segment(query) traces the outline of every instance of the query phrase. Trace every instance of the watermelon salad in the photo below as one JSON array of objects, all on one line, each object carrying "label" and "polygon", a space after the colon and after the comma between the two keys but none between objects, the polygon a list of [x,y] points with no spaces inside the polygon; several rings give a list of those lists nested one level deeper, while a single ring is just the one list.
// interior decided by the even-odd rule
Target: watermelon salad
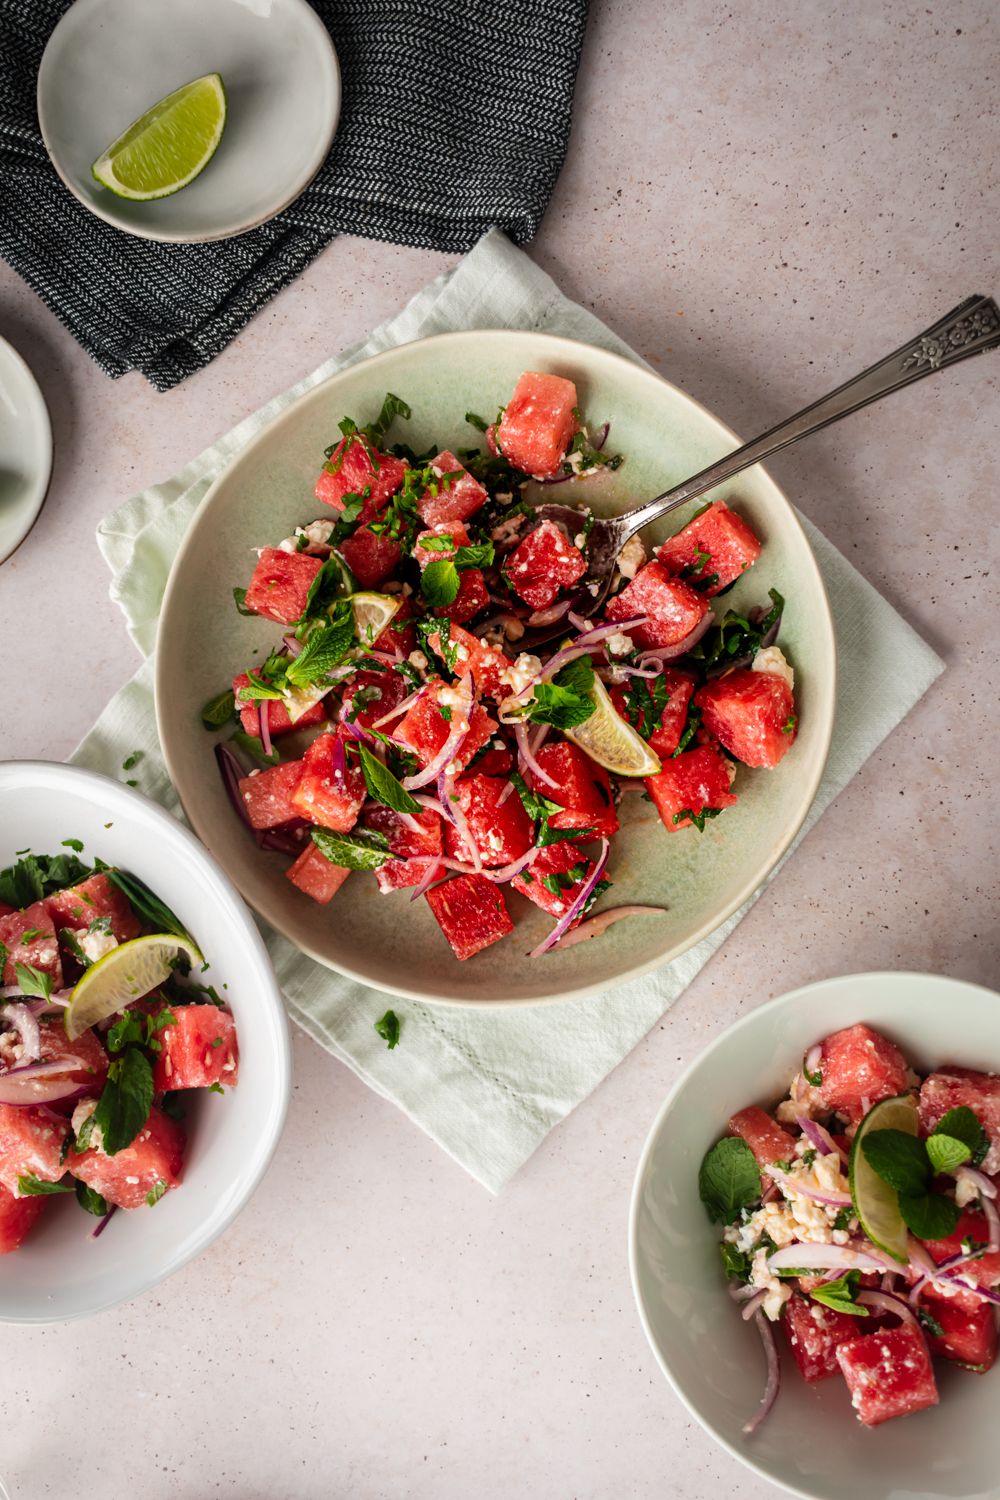
[{"label": "watermelon salad", "polygon": [[858,1420],[870,1427],[938,1404],[935,1360],[984,1375],[996,1360],[1000,1273],[1000,1217],[996,1208],[1000,1169],[1000,1077],[956,1066],[941,1068],[920,1079],[895,1043],[862,1023],[832,1034],[809,1050],[786,1098],[770,1113],[754,1104],[738,1112],[703,1161],[698,1185],[712,1222],[725,1224],[720,1249],[731,1293],[746,1320],[754,1319],[764,1343],[769,1373],[763,1401],[743,1431],[756,1431],[778,1394],[780,1363],[773,1328],[780,1328],[799,1375],[807,1384],[842,1377]]},{"label": "watermelon salad", "polygon": [[[204,727],[231,732],[214,747],[232,804],[261,848],[294,856],[286,876],[306,897],[326,905],[354,871],[373,873],[380,893],[422,898],[462,961],[512,933],[511,890],[542,909],[554,923],[531,957],[592,937],[623,916],[662,912],[659,907],[619,906],[589,915],[608,887],[622,794],[643,792],[671,835],[697,830],[737,803],[744,767],[774,769],[795,743],[797,722],[791,667],[775,643],[784,603],[775,589],[744,615],[715,603],[760,556],[761,543],[745,519],[721,501],[709,503],[652,555],[634,538],[619,557],[613,591],[598,619],[585,618],[591,510],[583,505],[573,528],[536,515],[551,485],[581,486],[624,461],[607,450],[608,426],[592,433],[581,417],[572,380],[527,371],[492,423],[468,412],[481,446],[416,453],[388,433],[411,409],[392,393],[367,426],[345,417],[316,483],[314,495],[334,513],[258,544],[256,566],[233,592],[237,608],[283,628],[281,638],[203,708]],[[534,631],[557,626],[557,636],[539,656],[518,646]]]},{"label": "watermelon salad", "polygon": [[[74,851],[48,856],[25,851],[0,876],[0,1255],[16,1250],[54,1201],[66,1195],[100,1221],[92,1233],[99,1235],[116,1209],[145,1210],[181,1184],[186,1150],[185,1113],[190,1090],[226,1091],[238,1082],[239,1054],[234,1018],[214,987],[201,981],[202,957],[171,911],[137,877],[102,863],[87,866]],[[102,1011],[106,1013],[91,1026],[82,1023]]]}]

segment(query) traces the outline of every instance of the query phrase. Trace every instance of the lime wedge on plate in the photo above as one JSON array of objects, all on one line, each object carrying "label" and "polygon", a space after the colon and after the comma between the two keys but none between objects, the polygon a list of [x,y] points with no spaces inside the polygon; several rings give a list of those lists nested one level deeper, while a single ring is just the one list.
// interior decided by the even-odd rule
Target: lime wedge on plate
[{"label": "lime wedge on plate", "polygon": [[371,646],[388,626],[400,608],[401,597],[371,592],[359,592],[352,595],[350,599],[353,609],[356,634],[361,645]]},{"label": "lime wedge on plate", "polygon": [[92,176],[117,196],[136,201],[147,201],[166,197],[182,189],[201,173],[216,151],[226,124],[227,109],[225,91],[220,74],[209,74],[182,86],[155,104],[125,130],[92,165]]},{"label": "lime wedge on plate", "polygon": [[590,695],[595,704],[595,712],[582,723],[564,730],[565,737],[579,746],[594,760],[611,772],[620,776],[643,777],[655,775],[661,771],[661,762],[634,728],[619,716],[601,680],[595,676]]},{"label": "lime wedge on plate", "polygon": [[900,1095],[881,1101],[872,1107],[859,1124],[851,1147],[849,1167],[849,1182],[854,1209],[862,1229],[872,1243],[903,1263],[909,1260],[907,1229],[899,1209],[897,1192],[875,1173],[861,1150],[861,1144],[866,1134],[873,1130],[894,1129],[914,1136],[918,1134],[918,1111],[910,1095]]},{"label": "lime wedge on plate", "polygon": [[69,1040],[76,1040],[86,1029],[115,1014],[134,1001],[143,997],[168,978],[179,957],[184,953],[193,966],[204,963],[202,955],[192,944],[170,934],[155,934],[128,941],[111,950],[85,971],[73,991],[63,1019]]}]

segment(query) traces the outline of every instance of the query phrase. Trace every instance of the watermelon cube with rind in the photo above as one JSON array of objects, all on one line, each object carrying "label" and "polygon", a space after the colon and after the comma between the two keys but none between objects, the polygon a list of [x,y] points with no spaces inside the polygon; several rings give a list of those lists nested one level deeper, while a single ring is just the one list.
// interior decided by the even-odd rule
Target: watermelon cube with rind
[{"label": "watermelon cube with rind", "polygon": [[303,775],[303,761],[291,761],[260,771],[253,772],[239,781],[239,792],[245,806],[251,827],[262,830],[279,827],[299,817],[299,813],[291,799]]},{"label": "watermelon cube with rind", "polygon": [[338,544],[338,550],[361,589],[372,589],[391,576],[399,563],[402,553],[399,543],[388,535],[376,533],[370,526],[361,526]]},{"label": "watermelon cube with rind", "polygon": [[205,1088],[215,1085],[234,1087],[238,1081],[239,1050],[234,1019],[230,1013],[212,1004],[194,1004],[172,1007],[173,1021],[165,1024],[154,1033],[161,1049],[154,1061],[154,1087],[156,1091]]},{"label": "watermelon cube with rind", "polygon": [[68,1122],[42,1106],[17,1106],[0,1103],[0,1183],[17,1197],[18,1191],[18,1177],[33,1176],[42,1181],[57,1182],[64,1174],[65,1168],[61,1160],[63,1144],[69,1130]]},{"label": "watermelon cube with rind", "polygon": [[[971,1306],[962,1305],[954,1300],[933,1294],[923,1294],[920,1309],[931,1316],[933,1324],[928,1320],[924,1326],[928,1344],[932,1356],[944,1358],[976,1373],[987,1373],[995,1362],[998,1344],[997,1323],[993,1306],[983,1300]],[[940,1334],[934,1332],[934,1325],[942,1330]]]},{"label": "watermelon cube with rind", "polygon": [[683,576],[707,596],[713,596],[729,586],[758,559],[761,549],[760,543],[748,523],[720,500],[708,506],[676,534],[657,549],[656,558],[673,574]]},{"label": "watermelon cube with rind", "polygon": [[548,815],[549,827],[560,830],[584,828],[593,830],[592,837],[609,838],[620,829],[607,771],[592,760],[578,747],[566,741],[543,743],[533,758],[554,784],[544,781],[532,772],[530,779],[533,791],[558,805],[563,810]]},{"label": "watermelon cube with rind", "polygon": [[876,1426],[887,1420],[921,1411],[937,1404],[939,1399],[932,1363],[925,1339],[919,1330],[907,1323],[895,1328],[880,1330],[837,1345],[836,1356],[851,1395],[852,1404],[860,1421],[867,1426]]},{"label": "watermelon cube with rind", "polygon": [[5,1187],[0,1184],[0,1256],[17,1250],[37,1222],[49,1200],[46,1196],[34,1196],[16,1197]]},{"label": "watermelon cube with rind", "polygon": [[556,599],[562,589],[569,588],[583,577],[587,570],[587,561],[581,549],[570,541],[553,521],[545,520],[531,530],[511,553],[504,565],[504,574],[516,593],[536,611],[548,608]]},{"label": "watermelon cube with rind", "polygon": [[679,578],[672,577],[658,561],[646,563],[624,589],[607,603],[605,613],[608,621],[625,621],[633,617],[646,616],[646,623],[629,628],[626,632],[637,646],[650,649],[677,645],[693,632],[710,608],[704,597]]},{"label": "watermelon cube with rind", "polygon": [[526,473],[541,477],[551,476],[558,471],[573,435],[579,427],[577,390],[573,381],[551,374],[529,371],[521,374],[493,436],[494,444],[512,466]]},{"label": "watermelon cube with rind", "polygon": [[141,926],[126,895],[105,872],[99,872],[76,885],[46,897],[44,903],[57,930],[68,928],[78,931],[87,930],[95,920],[106,918],[110,920],[112,934],[119,943],[134,939],[140,934]]},{"label": "watermelon cube with rind", "polygon": [[286,877],[300,890],[319,904],[328,904],[346,880],[350,872],[347,868],[333,864],[325,857],[314,843],[309,841],[293,864],[285,872]]},{"label": "watermelon cube with rind", "polygon": [[425,898],[434,916],[458,959],[466,960],[507,935],[513,928],[500,888],[481,874],[458,875],[428,891]]},{"label": "watermelon cube with rind", "polygon": [[[515,889],[557,920],[564,916],[592,874],[594,867],[593,861],[585,855],[574,841],[562,840],[538,850],[527,869],[514,877],[511,883]],[[552,889],[551,884],[558,886],[558,892]],[[582,912],[573,925],[582,919]],[[547,878],[552,883],[546,886]]]},{"label": "watermelon cube with rind", "polygon": [[944,1114],[954,1108],[967,1107],[977,1116],[989,1139],[989,1149],[981,1167],[989,1175],[1000,1173],[1000,1076],[955,1066],[940,1069],[926,1077],[921,1085],[919,1108],[922,1131],[929,1134],[936,1126]]},{"label": "watermelon cube with rind", "polygon": [[840,1373],[836,1352],[839,1345],[857,1337],[860,1325],[868,1321],[838,1311],[809,1298],[793,1295],[785,1306],[781,1322],[791,1351],[802,1378],[811,1385]]},{"label": "watermelon cube with rind", "polygon": [[738,799],[731,790],[732,766],[721,753],[713,742],[662,760],[660,773],[644,779],[644,784],[658,811],[665,827],[673,832],[692,826],[692,817],[685,814],[703,815],[707,810],[723,810],[736,804]]},{"label": "watermelon cube with rind", "polygon": [[758,1106],[749,1106],[734,1114],[728,1122],[728,1134],[742,1138],[750,1149],[759,1167],[764,1171],[772,1164],[795,1160],[797,1141]]},{"label": "watermelon cube with rind", "polygon": [[865,1024],[859,1023],[829,1035],[823,1042],[820,1066],[821,1082],[818,1087],[821,1099],[827,1107],[853,1122],[857,1123],[874,1103],[905,1092],[908,1080],[908,1067],[905,1057],[895,1044]]},{"label": "watermelon cube with rind", "polygon": [[[534,824],[509,780],[472,773],[456,784],[455,791],[471,837],[485,866],[499,868],[519,859],[531,847],[534,837]],[[464,840],[453,824],[448,823],[445,830],[446,852],[453,857],[467,861],[470,856]]]},{"label": "watermelon cube with rind", "polygon": [[748,766],[774,768],[794,744],[797,732],[792,689],[785,677],[775,672],[738,668],[706,684],[694,696],[695,703],[702,711],[704,728],[733,755]]},{"label": "watermelon cube with rind", "polygon": [[180,1185],[183,1173],[185,1134],[182,1126],[154,1105],[146,1122],[131,1144],[112,1156],[92,1147],[78,1155],[72,1148],[66,1158],[65,1169],[105,1198],[108,1203],[124,1209],[139,1208],[146,1204],[148,1194],[172,1190]]},{"label": "watermelon cube with rind", "polygon": [[342,725],[336,731],[322,734],[310,744],[303,757],[301,778],[291,794],[290,800],[296,814],[321,827],[338,832],[348,832],[354,827],[366,796],[366,785],[359,763],[347,757],[347,746],[355,746]]},{"label": "watermelon cube with rind", "polygon": [[293,624],[300,618],[306,607],[309,591],[323,564],[321,560],[306,553],[289,553],[277,548],[266,547],[262,550],[244,600],[245,607],[264,617],[285,625]]},{"label": "watermelon cube with rind", "polygon": [[444,450],[430,462],[436,476],[431,486],[417,502],[417,511],[427,527],[432,528],[455,522],[465,522],[485,504],[489,493],[465,468],[452,451]]},{"label": "watermelon cube with rind", "polygon": [[61,989],[63,985],[63,973],[55,926],[44,900],[0,918],[0,956],[4,955],[3,982],[6,986],[18,983],[16,964],[34,968],[50,976],[53,989]]},{"label": "watermelon cube with rind", "polygon": [[365,489],[369,492],[361,512],[362,521],[370,520],[402,486],[405,475],[405,467],[402,461],[391,455],[383,454],[360,436],[345,437],[338,443],[324,467],[315,486],[314,493],[316,498],[338,510],[344,510],[347,495],[364,495]]}]

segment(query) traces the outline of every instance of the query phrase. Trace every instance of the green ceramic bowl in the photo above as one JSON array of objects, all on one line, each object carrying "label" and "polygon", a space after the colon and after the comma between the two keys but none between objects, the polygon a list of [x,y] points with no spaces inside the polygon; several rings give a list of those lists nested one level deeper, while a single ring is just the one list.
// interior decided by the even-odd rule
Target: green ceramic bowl
[{"label": "green ceramic bowl", "polygon": [[916,973],[868,973],[831,979],[791,992],[750,1013],[718,1038],[685,1072],[662,1107],[643,1151],[633,1192],[629,1241],[632,1282],[643,1326],[664,1374],[695,1417],[738,1459],[773,1482],[812,1500],[984,1500],[997,1495],[996,1414],[1000,1397],[1000,1369],[981,1377],[936,1363],[941,1405],[869,1431],[856,1421],[845,1384],[838,1376],[810,1387],[800,1380],[786,1348],[782,1348],[782,1386],[775,1406],[752,1439],[740,1432],[765,1388],[765,1360],[758,1335],[728,1296],[717,1249],[718,1233],[701,1207],[697,1181],[699,1164],[734,1112],[750,1103],[770,1104],[784,1096],[807,1048],[833,1030],[865,1021],[894,1040],[921,1073],[947,1062],[989,1071],[1000,1071],[1000,995],[966,982]]},{"label": "green ceramic bowl", "polygon": [[[288,857],[258,852],[227,801],[199,714],[202,704],[277,642],[278,627],[236,614],[231,588],[248,583],[255,561],[253,548],[280,540],[324,509],[311,495],[323,454],[345,412],[362,421],[376,413],[387,389],[413,406],[406,439],[419,451],[433,444],[468,447],[478,436],[464,422],[465,411],[495,412],[524,368],[555,372],[576,380],[583,409],[593,423],[611,420],[611,445],[628,459],[619,471],[564,486],[557,493],[608,512],[626,509],[700,469],[737,444],[732,434],[699,405],[651,372],[594,347],[541,334],[506,331],[477,331],[443,335],[391,350],[329,379],[301,397],[240,452],[207,493],[174,562],[159,625],[156,690],[159,731],[169,770],[193,826],[254,909],[303,951],[338,971],[382,989],[427,1000],[506,1003],[564,999],[635,977],[680,954],[723,922],[758,887],[794,838],[815,795],[828,750],[834,713],[835,647],[829,608],[815,559],[789,503],[761,469],[754,469],[717,492],[738,502],[765,545],[761,559],[725,601],[737,608],[765,600],[772,585],[788,600],[781,642],[796,668],[800,731],[793,749],[776,772],[740,770],[738,805],[704,831],[665,832],[651,805],[636,795],[623,799],[623,833],[614,841],[610,872],[616,884],[603,903],[662,903],[666,916],[622,921],[598,940],[530,961],[526,956],[550,928],[550,919],[514,892],[509,897],[516,933],[463,964],[456,961],[423,901],[411,904],[405,891],[381,897],[372,878],[354,874],[328,908],[314,905],[283,878]],[[676,530],[687,514],[682,511],[661,534]]]}]

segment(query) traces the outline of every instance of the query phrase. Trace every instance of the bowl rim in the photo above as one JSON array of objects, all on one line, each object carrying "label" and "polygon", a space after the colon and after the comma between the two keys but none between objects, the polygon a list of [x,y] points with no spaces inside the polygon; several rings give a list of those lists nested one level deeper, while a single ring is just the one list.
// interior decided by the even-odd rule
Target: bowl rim
[{"label": "bowl rim", "polygon": [[0,336],[0,362],[7,360],[21,383],[21,389],[38,424],[41,438],[36,455],[38,461],[26,487],[26,493],[19,505],[22,515],[18,524],[19,534],[7,552],[0,554],[0,566],[12,556],[27,538],[39,517],[51,484],[54,450],[54,443],[50,413],[39,383],[23,355],[6,337]]},{"label": "bowl rim", "polygon": [[83,193],[63,165],[55,148],[46,107],[49,77],[55,68],[50,52],[61,28],[74,16],[76,22],[87,21],[86,10],[97,11],[110,0],[74,0],[52,31],[43,51],[36,83],[36,105],[40,130],[49,160],[63,184],[78,202],[100,220],[132,236],[156,243],[173,244],[213,243],[241,235],[270,221],[296,201],[315,179],[329,152],[338,127],[342,108],[342,78],[338,55],[329,31],[307,0],[282,0],[292,13],[298,13],[300,24],[314,36],[316,53],[327,63],[333,102],[328,125],[317,137],[316,144],[303,169],[293,183],[272,206],[249,218],[231,219],[216,228],[195,233],[186,233],[165,228],[149,229],[128,219]]},{"label": "bowl rim", "polygon": [[[558,991],[496,1000],[465,996],[441,996],[401,984],[375,986],[365,973],[333,962],[311,946],[288,936],[273,916],[259,908],[234,874],[230,877],[249,905],[301,953],[350,980],[406,998],[442,1006],[499,1009],[562,1003],[591,996],[645,976],[675,960],[724,925],[765,884],[796,839],[813,803],[828,760],[835,718],[837,671],[837,641],[825,583],[803,525],[791,502],[762,465],[757,465],[802,543],[814,570],[812,597],[829,644],[829,672],[812,687],[817,700],[813,711],[821,723],[821,741],[812,769],[785,835],[769,856],[763,870],[744,881],[722,911],[699,925],[685,940],[645,962],[621,972],[609,981],[601,980]],[[435,334],[397,345],[334,372],[308,388],[271,417],[257,434],[231,455],[202,498],[188,524],[170,568],[157,622],[154,693],[158,734],[166,768],[192,826],[210,849],[209,832],[187,808],[170,749],[171,727],[166,706],[166,653],[162,648],[163,629],[189,553],[194,551],[197,526],[236,463],[249,459],[272,438],[275,432],[295,419],[304,404],[324,397],[332,384],[365,369],[390,363],[402,353],[418,353],[429,346],[474,344],[481,347],[485,339],[514,344],[526,338],[550,346],[552,359],[585,361],[596,357],[626,371],[630,377],[640,374],[666,387],[672,396],[712,424],[722,439],[737,447],[741,440],[702,404],[644,364],[601,346],[540,331],[509,329],[467,329]]]},{"label": "bowl rim", "polygon": [[759,1016],[793,1007],[803,998],[840,986],[847,980],[875,985],[900,979],[935,984],[943,981],[1000,1003],[1000,993],[974,982],[921,970],[865,970],[838,974],[800,986],[764,1002],[725,1028],[704,1047],[681,1072],[664,1099],[645,1138],[634,1176],[629,1203],[627,1248],[630,1282],[639,1321],[659,1369],[684,1407],[710,1437],[742,1464],[777,1487],[804,1500],[817,1500],[817,1491],[802,1488],[775,1474],[752,1455],[732,1442],[698,1410],[673,1372],[656,1340],[639,1291],[638,1225],[642,1188],[647,1166],[678,1096],[708,1059],[757,1022]]},{"label": "bowl rim", "polygon": [[126,819],[131,805],[141,804],[143,811],[161,830],[164,847],[173,843],[185,846],[206,879],[223,909],[224,919],[242,932],[242,939],[258,971],[255,1003],[269,1004],[274,1018],[276,1049],[271,1059],[276,1082],[273,1107],[260,1115],[262,1148],[253,1172],[206,1234],[195,1236],[188,1249],[151,1278],[142,1275],[121,1295],[110,1295],[55,1318],[45,1313],[0,1314],[0,1325],[43,1325],[73,1322],[133,1301],[164,1282],[201,1254],[229,1228],[254,1195],[270,1165],[284,1131],[291,1095],[292,1074],[290,1025],[282,994],[261,934],[250,911],[226,873],[195,835],[158,803],[142,793],[87,767],[39,760],[17,760],[0,763],[0,796],[11,781],[16,787],[26,776],[36,778],[35,785],[64,792],[80,781],[100,787],[113,814],[117,803]]}]

